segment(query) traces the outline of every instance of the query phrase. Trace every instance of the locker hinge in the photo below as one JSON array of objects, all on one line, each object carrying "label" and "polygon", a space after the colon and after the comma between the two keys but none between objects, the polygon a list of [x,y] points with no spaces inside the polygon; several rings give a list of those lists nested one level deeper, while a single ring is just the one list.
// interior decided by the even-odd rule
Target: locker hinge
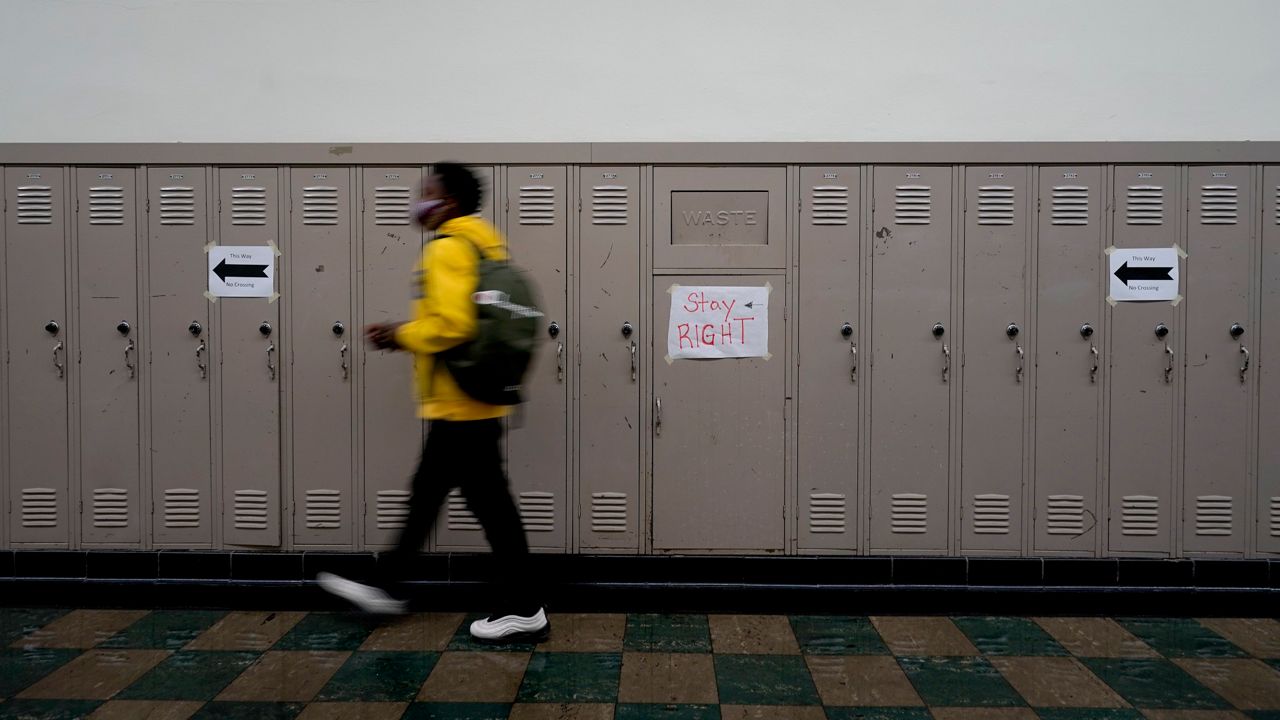
[{"label": "locker hinge", "polygon": [[149,214],[150,212],[150,198],[145,199],[145,212]]},{"label": "locker hinge", "polygon": [[1041,211],[1042,205],[1042,198],[1037,198],[1037,203],[1036,210],[1038,214]]},{"label": "locker hinge", "polygon": [[505,198],[504,201],[504,213],[509,213],[509,198]]},{"label": "locker hinge", "polygon": [[222,202],[221,198],[218,198],[218,201],[217,208],[219,215],[222,211]]},{"label": "locker hinge", "polygon": [[77,196],[76,201],[76,206],[75,210],[78,214],[80,210],[80,206],[79,199]]},{"label": "locker hinge", "polygon": [[579,198],[578,201],[578,205],[577,209],[579,213],[581,213],[583,208],[583,204],[581,198]]},{"label": "locker hinge", "polygon": [[364,213],[366,210],[366,199],[362,197],[361,200],[361,213]]}]

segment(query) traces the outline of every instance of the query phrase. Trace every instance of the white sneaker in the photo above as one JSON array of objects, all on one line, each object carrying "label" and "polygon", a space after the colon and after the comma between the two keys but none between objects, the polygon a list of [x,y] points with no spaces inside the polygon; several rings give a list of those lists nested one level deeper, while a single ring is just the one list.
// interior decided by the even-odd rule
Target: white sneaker
[{"label": "white sneaker", "polygon": [[394,598],[380,588],[355,582],[331,573],[322,572],[317,574],[316,579],[321,588],[352,603],[365,612],[376,614],[398,615],[406,612],[408,602]]},{"label": "white sneaker", "polygon": [[533,641],[538,642],[546,640],[549,635],[550,626],[544,610],[540,608],[537,613],[530,616],[511,615],[493,616],[474,621],[470,626],[470,632],[473,638],[481,641],[494,642]]}]

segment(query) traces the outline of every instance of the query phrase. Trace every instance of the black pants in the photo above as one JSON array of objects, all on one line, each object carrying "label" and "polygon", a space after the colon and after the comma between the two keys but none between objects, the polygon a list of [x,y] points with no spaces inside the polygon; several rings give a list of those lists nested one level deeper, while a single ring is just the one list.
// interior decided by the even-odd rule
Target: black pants
[{"label": "black pants", "polygon": [[383,584],[405,580],[412,560],[423,546],[446,498],[454,487],[460,488],[471,511],[479,521],[494,554],[497,577],[494,609],[500,614],[533,614],[540,606],[540,597],[533,585],[528,560],[529,550],[521,519],[511,495],[501,453],[502,420],[492,419],[473,421],[431,421],[419,466],[413,481],[410,514],[387,563],[381,565],[380,580]]}]

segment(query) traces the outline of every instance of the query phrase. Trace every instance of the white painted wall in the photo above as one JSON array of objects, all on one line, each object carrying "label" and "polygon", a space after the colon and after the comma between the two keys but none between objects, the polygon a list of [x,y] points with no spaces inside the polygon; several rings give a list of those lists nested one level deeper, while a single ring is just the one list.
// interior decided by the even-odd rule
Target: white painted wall
[{"label": "white painted wall", "polygon": [[281,141],[318,142],[750,140],[1280,140],[1280,42],[1280,3],[1275,0],[420,0],[0,0],[0,142],[123,141]]}]

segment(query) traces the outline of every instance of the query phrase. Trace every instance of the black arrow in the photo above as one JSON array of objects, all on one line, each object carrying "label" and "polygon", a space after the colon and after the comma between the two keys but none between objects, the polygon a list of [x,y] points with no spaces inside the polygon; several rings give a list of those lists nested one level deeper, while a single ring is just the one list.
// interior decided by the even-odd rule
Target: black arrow
[{"label": "black arrow", "polygon": [[754,302],[755,301],[751,301],[747,303],[746,302],[745,307],[749,308],[753,308]]},{"label": "black arrow", "polygon": [[221,280],[225,282],[227,277],[262,278],[266,278],[265,271],[268,265],[227,265],[225,258],[214,268],[214,272]]},{"label": "black arrow", "polygon": [[1130,280],[1172,280],[1170,273],[1173,267],[1129,267],[1126,260],[1113,274],[1128,287]]}]

